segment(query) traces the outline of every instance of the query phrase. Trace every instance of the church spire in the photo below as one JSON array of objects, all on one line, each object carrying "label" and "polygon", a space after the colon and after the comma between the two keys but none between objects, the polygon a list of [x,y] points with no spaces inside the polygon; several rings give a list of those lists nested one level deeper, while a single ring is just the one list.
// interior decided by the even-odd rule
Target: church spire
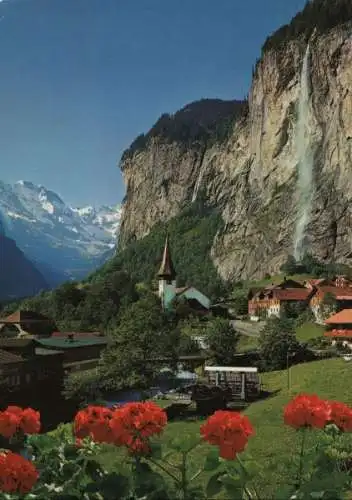
[{"label": "church spire", "polygon": [[176,278],[176,274],[174,266],[172,261],[171,254],[169,246],[169,241],[168,234],[166,237],[164,249],[163,256],[160,268],[157,275],[160,278],[164,278],[171,281],[175,279]]}]

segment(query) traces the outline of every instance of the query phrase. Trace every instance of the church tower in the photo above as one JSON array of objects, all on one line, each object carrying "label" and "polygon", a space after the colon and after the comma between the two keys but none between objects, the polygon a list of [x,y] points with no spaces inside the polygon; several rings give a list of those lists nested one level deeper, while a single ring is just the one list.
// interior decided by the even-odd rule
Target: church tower
[{"label": "church tower", "polygon": [[172,261],[171,254],[169,246],[169,240],[167,235],[166,238],[162,260],[160,268],[157,274],[159,285],[158,287],[159,295],[163,303],[163,306],[166,306],[166,302],[170,302],[175,295],[176,291],[176,274],[174,266]]}]

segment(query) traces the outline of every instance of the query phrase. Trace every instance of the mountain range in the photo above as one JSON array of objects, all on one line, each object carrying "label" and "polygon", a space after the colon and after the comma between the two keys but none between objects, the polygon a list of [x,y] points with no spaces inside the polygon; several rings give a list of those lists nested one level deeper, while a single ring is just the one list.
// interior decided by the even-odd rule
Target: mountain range
[{"label": "mountain range", "polygon": [[[119,205],[113,206],[102,206],[96,209],[92,206],[80,207],[71,207],[62,200],[58,194],[40,185],[36,185],[28,181],[20,181],[12,185],[0,181],[0,231],[4,241],[10,239],[23,257],[33,264],[46,283],[48,288],[70,279],[80,279],[84,277],[113,255],[116,244],[121,210]],[[1,253],[1,262],[2,272],[6,269],[4,249]],[[44,283],[40,283],[41,289]]]}]

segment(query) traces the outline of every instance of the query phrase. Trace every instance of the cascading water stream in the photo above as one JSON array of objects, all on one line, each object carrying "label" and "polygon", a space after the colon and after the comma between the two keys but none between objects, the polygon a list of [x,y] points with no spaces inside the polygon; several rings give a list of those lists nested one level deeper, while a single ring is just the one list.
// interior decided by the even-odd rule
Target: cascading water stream
[{"label": "cascading water stream", "polygon": [[308,44],[304,58],[302,67],[300,83],[300,94],[298,104],[298,118],[296,128],[296,135],[295,139],[298,165],[298,179],[297,183],[298,201],[298,214],[295,231],[294,242],[294,256],[297,262],[301,261],[306,251],[305,233],[310,218],[314,191],[313,180],[314,155],[311,143],[309,124],[310,108],[309,104],[310,98],[310,85],[309,70],[310,48]]}]

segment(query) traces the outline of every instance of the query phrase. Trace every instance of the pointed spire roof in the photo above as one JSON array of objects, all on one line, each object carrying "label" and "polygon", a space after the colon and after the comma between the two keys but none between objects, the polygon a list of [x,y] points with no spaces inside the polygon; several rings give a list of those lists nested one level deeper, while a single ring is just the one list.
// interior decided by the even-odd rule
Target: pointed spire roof
[{"label": "pointed spire roof", "polygon": [[164,249],[163,256],[160,268],[157,275],[158,277],[162,277],[167,278],[172,280],[175,279],[176,275],[175,269],[172,261],[171,254],[169,246],[169,241],[168,234],[166,237]]}]

